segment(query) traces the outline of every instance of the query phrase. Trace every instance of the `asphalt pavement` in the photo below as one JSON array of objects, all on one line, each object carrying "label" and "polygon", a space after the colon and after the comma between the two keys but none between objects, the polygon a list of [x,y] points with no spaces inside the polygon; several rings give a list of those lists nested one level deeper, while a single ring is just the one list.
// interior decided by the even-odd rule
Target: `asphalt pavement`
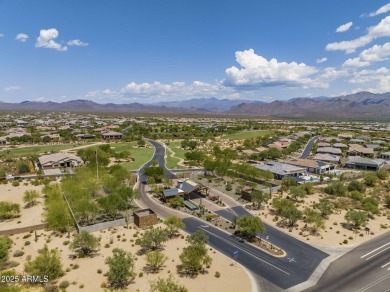
[{"label": "asphalt pavement", "polygon": [[[288,255],[284,258],[279,259],[279,261],[295,271],[298,276],[299,274],[299,282],[295,282],[295,284],[308,280],[313,272],[321,262],[324,259],[330,255],[305,243],[265,223],[266,233],[258,233],[259,237],[266,240],[284,250]],[[227,220],[231,221],[234,216],[241,217],[245,215],[248,216],[254,216],[242,206],[237,206],[228,209],[216,211],[216,213],[220,215]]]},{"label": "asphalt pavement", "polygon": [[363,244],[357,247],[335,261],[331,264],[315,286],[304,291],[308,292],[318,292],[316,291],[331,292],[381,292],[390,291],[390,232],[386,233]]},{"label": "asphalt pavement", "polygon": [[[275,257],[263,251],[248,243],[241,242],[233,236],[198,219],[184,216],[184,221],[186,224],[186,232],[192,233],[200,229],[204,231],[209,237],[209,245],[241,264],[257,276],[257,281],[263,283],[265,279],[271,283],[268,287],[268,291],[276,291],[280,288],[285,289],[292,287],[307,280],[322,260],[329,255],[270,226],[266,225],[267,232],[259,235],[263,238],[267,238],[272,243],[283,249],[287,252],[287,256],[283,257]],[[141,198],[142,204],[150,207],[163,217],[173,215],[175,211],[156,202],[145,193],[144,188],[147,178],[143,173],[144,169],[152,164],[150,160],[139,171]],[[165,165],[165,148],[158,142],[148,139],[148,140],[156,149],[155,153],[152,159],[157,161],[158,165],[164,168],[164,173],[169,176],[174,175]],[[230,221],[233,216],[251,215],[246,209],[241,206],[237,206],[226,210],[218,211],[221,216]],[[239,251],[239,255],[235,260],[233,252]]]},{"label": "asphalt pavement", "polygon": [[305,159],[309,157],[311,153],[311,148],[312,150],[313,145],[318,138],[318,136],[314,136],[316,137],[311,138],[306,145],[304,150],[299,158]]}]

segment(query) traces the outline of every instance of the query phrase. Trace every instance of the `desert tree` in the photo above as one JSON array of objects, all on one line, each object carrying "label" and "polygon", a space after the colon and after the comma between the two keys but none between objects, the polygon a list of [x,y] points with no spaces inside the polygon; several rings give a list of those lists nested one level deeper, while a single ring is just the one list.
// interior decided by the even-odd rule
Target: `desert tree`
[{"label": "desert tree", "polygon": [[107,274],[108,281],[111,288],[116,289],[122,289],[126,287],[130,283],[133,281],[136,275],[134,269],[135,260],[131,253],[119,248],[114,248],[112,256],[107,258],[105,262],[109,266],[109,270]]},{"label": "desert tree", "polygon": [[178,230],[184,228],[185,228],[185,224],[181,218],[174,216],[168,216],[164,222],[164,223],[166,226],[167,231],[170,238],[174,237],[178,234]]},{"label": "desert tree", "polygon": [[70,245],[70,249],[77,252],[78,253],[84,255],[89,255],[97,249],[99,248],[100,243],[98,238],[92,234],[86,231],[82,231],[82,232],[76,235]]}]

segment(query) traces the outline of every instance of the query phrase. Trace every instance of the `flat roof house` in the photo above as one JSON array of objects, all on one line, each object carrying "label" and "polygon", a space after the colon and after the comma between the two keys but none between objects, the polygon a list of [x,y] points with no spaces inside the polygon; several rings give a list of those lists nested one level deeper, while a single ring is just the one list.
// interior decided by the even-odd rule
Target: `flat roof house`
[{"label": "flat roof house", "polygon": [[38,158],[40,168],[45,169],[64,167],[75,167],[79,166],[83,164],[83,160],[79,157],[73,154],[67,153],[54,153],[56,154],[43,155]]},{"label": "flat roof house", "polygon": [[7,143],[7,141],[5,137],[0,137],[0,145],[6,145]]},{"label": "flat roof house", "polygon": [[115,140],[119,140],[123,138],[123,134],[118,132],[111,131],[107,131],[109,132],[102,133],[102,138],[105,139]]},{"label": "flat roof house", "polygon": [[334,155],[326,153],[318,153],[312,158],[315,160],[317,160],[329,162],[338,164],[340,160],[340,156],[336,155]]},{"label": "flat roof house", "polygon": [[342,153],[341,149],[332,147],[321,147],[317,149],[317,153],[325,153],[337,155],[341,155]]},{"label": "flat roof house", "polygon": [[345,166],[349,168],[356,168],[370,170],[378,170],[385,164],[385,160],[381,159],[373,159],[364,157],[356,156],[352,156],[354,157],[349,157],[347,161],[345,162]]},{"label": "flat roof house", "polygon": [[334,170],[335,166],[336,165],[317,160],[308,159],[292,158],[294,159],[289,159],[284,161],[284,163],[300,167],[304,167],[309,172],[315,173],[319,174],[328,173],[332,170]]},{"label": "flat roof house", "polygon": [[82,140],[95,139],[96,137],[95,135],[91,134],[79,134],[75,135],[75,137]]},{"label": "flat roof house", "polygon": [[386,160],[390,160],[390,152],[383,152],[385,153],[381,153],[380,156],[381,158]]},{"label": "flat roof house", "polygon": [[277,179],[281,180],[287,177],[298,177],[306,172],[306,168],[279,162],[270,162],[268,163],[255,165],[256,168],[263,170],[268,171],[274,174],[275,179]]},{"label": "flat roof house", "polygon": [[348,148],[348,145],[347,145],[343,143],[335,143],[334,142],[333,147],[338,148]]}]

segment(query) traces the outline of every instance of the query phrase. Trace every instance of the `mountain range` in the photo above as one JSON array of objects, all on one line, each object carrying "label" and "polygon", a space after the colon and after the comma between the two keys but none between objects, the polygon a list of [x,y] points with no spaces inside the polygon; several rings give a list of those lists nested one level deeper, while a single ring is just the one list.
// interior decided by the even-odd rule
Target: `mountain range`
[{"label": "mountain range", "polygon": [[241,115],[266,116],[285,117],[328,118],[390,118],[390,92],[381,94],[376,94],[368,92],[361,92],[353,94],[329,98],[324,97],[316,98],[295,98],[285,101],[274,101],[263,105],[253,104],[241,104],[230,109],[226,113],[230,114]]},{"label": "mountain range", "polygon": [[233,116],[237,115],[271,117],[323,118],[390,118],[390,93],[375,94],[370,92],[358,92],[358,93],[337,97],[295,98],[283,101],[278,100],[267,103],[260,101],[218,99],[214,98],[201,98],[182,101],[160,102],[153,104],[143,104],[139,103],[119,104],[110,103],[104,104],[97,103],[89,100],[73,100],[59,103],[50,101],[46,102],[26,101],[19,103],[10,103],[0,102],[0,110],[22,110],[45,111],[68,111],[91,112],[129,112],[152,113],[213,114],[228,115]]},{"label": "mountain range", "polygon": [[214,97],[210,98],[199,98],[187,100],[180,101],[158,102],[153,105],[172,107],[170,108],[181,108],[198,110],[203,111],[223,112],[228,110],[235,106],[237,106],[243,103],[254,104],[252,103],[259,104],[266,104],[262,101],[240,100],[222,99],[218,99]]}]

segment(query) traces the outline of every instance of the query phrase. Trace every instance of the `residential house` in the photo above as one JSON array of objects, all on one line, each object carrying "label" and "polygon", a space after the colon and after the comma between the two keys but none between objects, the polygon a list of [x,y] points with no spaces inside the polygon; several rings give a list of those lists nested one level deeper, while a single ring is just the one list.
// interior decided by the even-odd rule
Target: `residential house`
[{"label": "residential house", "polygon": [[85,134],[79,134],[75,135],[75,137],[81,140],[95,139],[96,137],[96,136],[92,134],[88,134],[84,133]]},{"label": "residential house", "polygon": [[345,167],[352,168],[356,168],[368,170],[378,170],[385,164],[385,160],[381,159],[374,159],[363,157],[357,156],[353,156],[348,158],[348,159],[345,163]]},{"label": "residential house", "polygon": [[330,143],[326,142],[318,142],[317,145],[319,147],[329,147],[332,145]]},{"label": "residential house", "polygon": [[111,131],[107,131],[109,132],[102,133],[102,138],[105,139],[115,140],[119,140],[123,138],[123,134],[118,132]]},{"label": "residential house", "polygon": [[291,140],[290,139],[286,139],[289,141],[282,140],[276,141],[267,145],[267,147],[272,148],[283,149],[289,147],[291,143]]},{"label": "residential house", "polygon": [[390,160],[390,152],[383,152],[385,153],[381,153],[380,156],[381,158],[386,160]]},{"label": "residential house", "polygon": [[335,165],[333,164],[318,160],[308,159],[293,158],[291,159],[285,160],[284,163],[300,167],[302,167],[306,168],[306,171],[319,174],[328,173],[334,170],[335,169]]},{"label": "residential house", "polygon": [[340,160],[340,156],[336,155],[334,155],[326,153],[317,153],[313,158],[313,160],[317,160],[329,162],[333,163],[338,164]]},{"label": "residential house", "polygon": [[317,149],[317,153],[326,153],[336,155],[341,155],[342,153],[341,149],[332,147],[320,147]]},{"label": "residential house", "polygon": [[0,145],[6,145],[7,143],[6,137],[0,137]]},{"label": "residential house", "polygon": [[306,172],[306,168],[292,165],[280,162],[267,162],[269,163],[255,165],[255,167],[262,170],[271,172],[274,176],[275,179],[277,179],[281,180],[287,177],[289,177],[298,178],[298,177]]},{"label": "residential house", "polygon": [[353,138],[353,134],[349,133],[340,133],[342,134],[338,134],[338,138],[343,139],[349,139]]},{"label": "residential house", "polygon": [[339,148],[344,149],[348,148],[348,145],[347,145],[343,143],[334,143],[333,146],[335,148]]},{"label": "residential house", "polygon": [[365,148],[365,147],[358,144],[350,144],[349,147],[348,152],[347,152],[349,156],[373,156],[374,154],[374,149],[370,148]]},{"label": "residential house", "polygon": [[349,143],[350,142],[351,143],[358,143],[362,144],[366,142],[365,140],[354,138],[356,139],[350,139]]},{"label": "residential house", "polygon": [[62,167],[75,167],[79,166],[83,164],[83,160],[79,157],[73,154],[67,153],[54,153],[56,154],[43,155],[38,158],[39,163],[38,166],[43,169],[57,168]]}]

